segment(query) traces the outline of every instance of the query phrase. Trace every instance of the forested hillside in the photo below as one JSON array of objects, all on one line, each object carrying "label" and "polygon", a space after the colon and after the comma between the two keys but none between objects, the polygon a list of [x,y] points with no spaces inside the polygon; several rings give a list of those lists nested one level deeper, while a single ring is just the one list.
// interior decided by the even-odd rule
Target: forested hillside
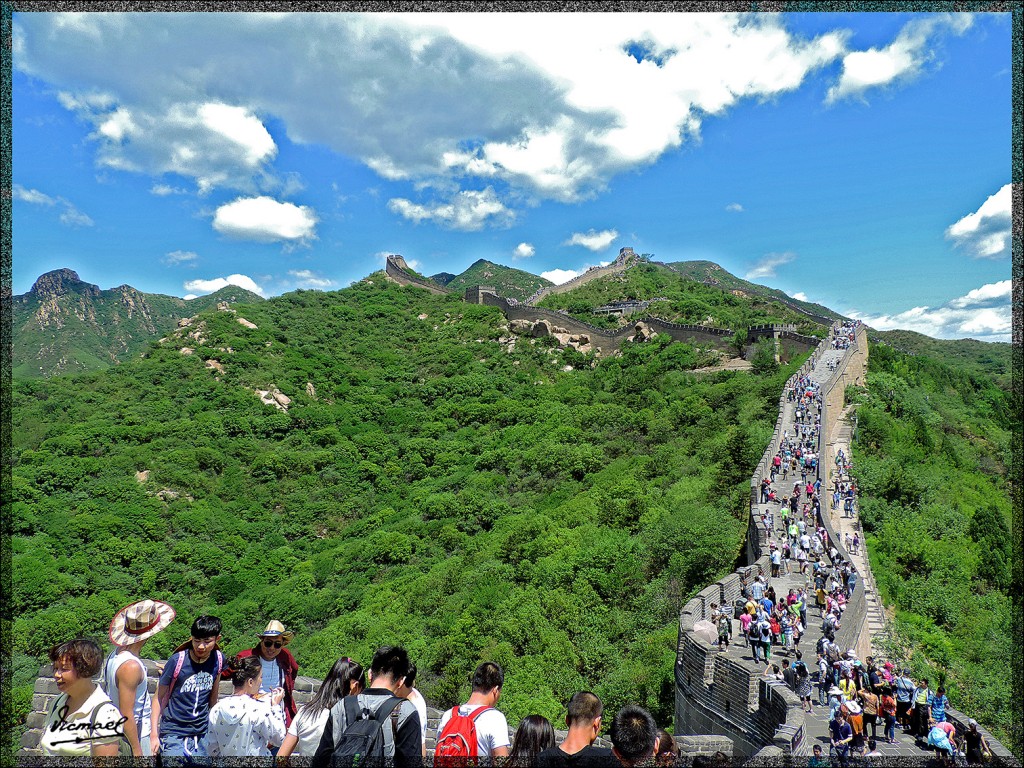
[{"label": "forested hillside", "polygon": [[[927,676],[935,686],[945,684],[953,706],[974,716],[1020,754],[1020,734],[1010,734],[1017,703],[1012,695],[1014,610],[1019,617],[1021,590],[1013,581],[1012,525],[1010,492],[1011,432],[1022,427],[1020,407],[985,374],[965,371],[942,360],[957,360],[948,353],[941,359],[905,354],[885,345],[872,344],[870,350],[867,392],[850,392],[859,405],[854,453],[856,474],[861,484],[862,516],[874,574],[885,603],[895,607],[893,652],[911,661],[915,676]],[[962,344],[929,340],[931,348]]]},{"label": "forested hillside", "polygon": [[[524,271],[480,259],[459,275],[451,277],[443,282],[446,287],[456,293],[463,294],[466,288],[479,285],[492,287],[499,295],[524,301],[540,288],[552,285],[550,281]],[[435,281],[441,276],[434,276]]]},{"label": "forested hillside", "polygon": [[29,292],[12,297],[12,373],[15,378],[39,378],[105,369],[137,355],[150,342],[173,330],[179,320],[216,306],[220,303],[259,302],[263,298],[251,292],[233,285],[226,286],[213,293],[187,301],[179,297],[141,292],[126,284],[105,291],[83,280],[71,269],[58,269],[40,276]]},{"label": "forested hillside", "polygon": [[[512,722],[535,711],[557,721],[568,696],[581,687],[596,690],[612,711],[629,700],[648,706],[666,726],[673,714],[672,680],[679,606],[689,595],[732,568],[745,534],[749,475],[771,435],[781,386],[799,360],[775,373],[689,373],[704,360],[692,347],[658,338],[599,361],[545,339],[510,338],[498,310],[391,284],[379,273],[341,292],[295,292],[230,312],[206,311],[184,332],[107,372],[14,384],[13,643],[17,703],[24,713],[41,656],[51,644],[85,633],[101,639],[115,610],[141,596],[168,600],[180,617],[145,650],[158,659],[186,637],[193,617],[206,611],[223,617],[228,650],[244,648],[271,617],[298,632],[291,646],[305,674],[322,675],[340,654],[366,660],[380,643],[404,643],[421,670],[417,684],[433,705],[449,705],[468,694],[467,674],[481,658],[497,660],[508,670],[502,703]],[[280,394],[278,406],[263,403],[255,391]]]},{"label": "forested hillside", "polygon": [[593,314],[593,309],[612,301],[666,299],[652,304],[646,313],[672,322],[713,326],[745,331],[749,326],[770,323],[794,323],[800,333],[823,336],[826,327],[766,296],[752,294],[740,296],[718,287],[710,286],[660,265],[642,262],[617,275],[600,278],[568,293],[546,296],[538,305],[552,309],[563,309],[582,320],[598,326],[611,327],[618,325],[618,318]]}]

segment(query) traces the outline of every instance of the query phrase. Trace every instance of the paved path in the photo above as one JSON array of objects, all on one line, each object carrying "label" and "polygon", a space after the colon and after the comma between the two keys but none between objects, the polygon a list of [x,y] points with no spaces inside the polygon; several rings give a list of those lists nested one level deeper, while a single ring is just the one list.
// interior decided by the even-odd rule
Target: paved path
[{"label": "paved path", "polygon": [[[822,635],[820,615],[813,602],[812,577],[808,566],[808,574],[802,576],[797,570],[770,580],[779,599],[788,594],[789,589],[805,585],[811,598],[807,614],[807,630],[799,645],[804,661],[816,680],[816,644]],[[859,555],[851,555],[860,577],[856,587],[868,600],[868,621],[873,640],[884,628],[882,621],[882,608],[877,596],[866,555],[866,548],[861,544]],[[818,705],[817,683],[812,687],[812,712],[804,716],[809,753],[812,744],[819,743],[827,756],[829,748],[829,707]],[[914,737],[903,735],[898,725],[896,731],[897,745],[882,744],[883,726],[878,726],[878,749],[885,757],[921,757],[930,754],[916,745]],[[837,534],[845,537],[846,530],[853,533],[860,521],[842,517],[842,507],[834,513],[831,509],[831,486],[823,475],[822,494],[823,513],[831,515],[830,522]],[[809,375],[810,379],[820,385],[830,377],[828,362],[840,360],[845,352],[838,350],[829,350],[822,355]],[[849,422],[841,417],[830,437],[844,452],[845,456],[850,456],[851,430]],[[758,515],[769,510],[773,513],[775,529],[769,536],[780,544],[785,537],[778,514],[778,503],[756,505]],[[731,656],[753,663],[753,655],[738,631],[734,636],[737,641],[731,644],[727,652]],[[793,433],[795,425],[795,404],[786,402],[783,414],[783,429]],[[781,665],[782,659],[795,660],[795,655],[781,647],[772,649],[772,662]],[[794,480],[791,472],[786,480],[778,479],[774,486],[777,491],[791,491]],[[881,658],[873,644],[872,652],[876,659]]]}]

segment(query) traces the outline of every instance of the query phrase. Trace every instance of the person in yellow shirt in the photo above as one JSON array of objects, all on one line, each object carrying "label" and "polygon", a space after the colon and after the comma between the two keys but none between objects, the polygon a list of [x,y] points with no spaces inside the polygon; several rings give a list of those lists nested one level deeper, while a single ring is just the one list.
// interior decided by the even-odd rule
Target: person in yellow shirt
[{"label": "person in yellow shirt", "polygon": [[839,681],[839,688],[843,695],[845,701],[849,701],[853,700],[856,694],[856,687],[853,680],[849,677],[845,677]]}]

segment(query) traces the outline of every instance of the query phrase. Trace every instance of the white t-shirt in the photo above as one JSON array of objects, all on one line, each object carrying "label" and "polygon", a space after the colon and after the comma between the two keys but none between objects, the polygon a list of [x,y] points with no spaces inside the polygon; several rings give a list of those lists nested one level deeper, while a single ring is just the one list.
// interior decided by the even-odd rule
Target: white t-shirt
[{"label": "white t-shirt", "polygon": [[[67,708],[67,696],[63,694],[56,699],[47,720],[39,746],[44,756],[90,756],[92,745],[107,745],[117,743],[123,730],[121,713],[100,687],[96,686],[81,708],[72,712],[63,711]],[[86,739],[76,744],[76,738]]]},{"label": "white t-shirt", "polygon": [[321,709],[317,711],[311,711],[300,708],[299,712],[293,719],[287,731],[289,735],[295,736],[298,740],[297,744],[292,754],[307,757],[314,756],[319,745],[326,723],[330,716],[330,709]]},{"label": "white t-shirt", "polygon": [[247,695],[232,695],[220,700],[210,711],[207,738],[207,747],[210,757],[237,757],[270,756],[268,743],[278,744],[283,740],[285,732],[284,718],[280,708],[274,706],[268,701],[259,701]]},{"label": "white t-shirt", "polygon": [[421,740],[424,745],[426,744],[427,714],[426,709],[427,709],[425,700],[418,690],[413,688],[410,694],[407,698],[416,708],[420,716],[421,732]]},{"label": "white t-shirt", "polygon": [[[507,720],[501,712],[494,708],[480,715],[475,723],[478,745],[478,756],[485,757],[491,756],[495,749],[510,746]],[[459,714],[465,716],[470,715],[484,705],[471,705],[465,704],[458,707]],[[451,719],[452,709],[447,709],[442,716],[439,723],[437,732],[439,737],[447,723]]]}]

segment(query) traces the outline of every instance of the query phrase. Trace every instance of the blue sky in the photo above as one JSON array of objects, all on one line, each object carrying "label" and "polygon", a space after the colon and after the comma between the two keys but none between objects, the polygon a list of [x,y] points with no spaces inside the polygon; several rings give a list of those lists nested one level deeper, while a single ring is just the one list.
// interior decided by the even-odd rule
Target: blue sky
[{"label": "blue sky", "polygon": [[297,288],[338,289],[382,267],[385,253],[400,253],[422,273],[460,272],[481,257],[562,281],[630,246],[664,261],[710,259],[738,275],[864,319],[875,328],[907,328],[939,337],[1010,341],[1011,24],[1009,14],[109,14],[14,14],[13,131],[13,293],[24,293],[44,271],[68,266],[103,289],[126,283],[145,291],[192,297],[232,282],[270,296]]}]

